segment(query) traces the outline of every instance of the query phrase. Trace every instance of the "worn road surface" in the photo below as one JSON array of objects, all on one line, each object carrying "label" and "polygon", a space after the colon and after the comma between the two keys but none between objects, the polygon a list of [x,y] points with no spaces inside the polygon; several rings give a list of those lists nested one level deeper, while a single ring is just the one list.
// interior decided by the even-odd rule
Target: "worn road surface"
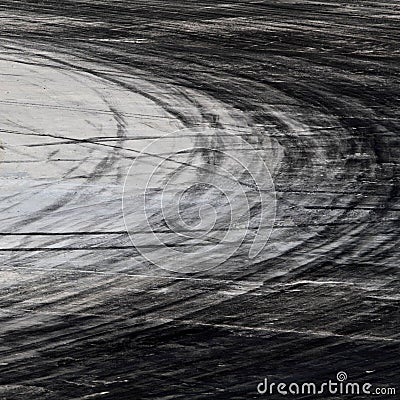
[{"label": "worn road surface", "polygon": [[[400,87],[400,5],[398,1],[283,0],[193,1],[80,0],[0,1],[0,398],[29,400],[112,399],[258,399],[257,384],[267,378],[272,382],[325,382],[343,370],[352,382],[370,382],[375,387],[396,387],[399,381],[400,323],[399,237]],[[217,245],[230,221],[228,206],[248,212],[249,227],[241,219],[229,228],[229,245]],[[175,219],[173,187],[198,183],[182,195],[179,211],[184,222]],[[150,186],[146,208],[151,214],[149,225],[141,222],[138,196]],[[257,234],[257,225],[268,229],[260,234],[265,242],[253,258],[249,244]],[[235,154],[258,175],[251,180],[226,154]],[[183,226],[197,234],[207,231],[206,243],[180,235]],[[165,198],[169,206],[159,210],[161,184],[168,185]],[[163,159],[154,182],[148,180],[150,170]],[[260,197],[266,196],[267,219],[262,219]],[[172,162],[168,152],[183,145],[190,150],[178,152]],[[232,135],[253,146],[251,152],[232,140]],[[354,396],[324,394],[317,398],[342,399]],[[269,173],[261,174],[257,157],[264,161]],[[237,176],[232,184],[216,170]],[[151,232],[160,233],[163,246],[158,246]],[[247,187],[242,198],[235,193],[237,186]],[[155,154],[145,150],[156,139]],[[141,163],[136,169],[129,169],[141,154]],[[302,394],[298,399],[316,399],[313,394]],[[128,196],[127,207],[121,206],[123,197]],[[200,161],[207,167],[194,171]],[[276,393],[270,399],[284,398]]]}]

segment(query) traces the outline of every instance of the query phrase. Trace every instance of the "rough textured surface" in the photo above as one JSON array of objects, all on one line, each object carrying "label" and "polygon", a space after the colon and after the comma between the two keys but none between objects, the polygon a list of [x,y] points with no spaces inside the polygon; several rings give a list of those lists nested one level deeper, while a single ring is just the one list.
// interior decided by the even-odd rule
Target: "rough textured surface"
[{"label": "rough textured surface", "polygon": [[[256,386],[265,376],[274,381],[324,381],[344,370],[355,381],[395,387],[399,372],[399,125],[399,29],[400,7],[397,1],[190,1],[63,0],[17,1],[2,0],[0,8],[0,165],[1,199],[0,252],[1,320],[0,397],[6,399],[242,399],[257,398]],[[241,251],[221,266],[208,272],[188,274],[171,273],[149,264],[132,248],[121,213],[121,189],[130,164],[149,139],[158,135],[203,125],[235,128],[269,158],[277,197],[277,217],[272,235],[264,251],[253,261]]]}]

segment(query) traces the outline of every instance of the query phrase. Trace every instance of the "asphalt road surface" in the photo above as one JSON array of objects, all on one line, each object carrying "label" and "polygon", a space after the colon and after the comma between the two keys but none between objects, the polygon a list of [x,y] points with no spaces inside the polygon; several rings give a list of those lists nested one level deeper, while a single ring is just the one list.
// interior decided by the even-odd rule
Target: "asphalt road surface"
[{"label": "asphalt road surface", "polygon": [[[376,388],[397,388],[400,369],[399,261],[400,61],[400,5],[398,1],[272,0],[224,2],[220,1],[2,0],[0,6],[0,350],[0,399],[116,399],[261,399],[256,386],[266,378],[271,382],[325,382],[345,371],[349,382],[370,383]],[[304,394],[295,397],[301,399],[372,398],[366,395]],[[267,398],[278,399],[286,397],[276,393]]]}]

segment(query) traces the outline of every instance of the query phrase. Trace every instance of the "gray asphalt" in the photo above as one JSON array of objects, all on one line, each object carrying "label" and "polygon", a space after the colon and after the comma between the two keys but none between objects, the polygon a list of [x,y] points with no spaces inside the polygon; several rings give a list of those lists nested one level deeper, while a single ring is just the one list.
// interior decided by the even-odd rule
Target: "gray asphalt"
[{"label": "gray asphalt", "polygon": [[[0,306],[0,399],[258,399],[257,384],[265,378],[277,382],[327,381],[343,370],[353,382],[370,382],[375,386],[396,387],[399,374],[399,90],[399,4],[395,1],[238,1],[234,2],[188,1],[15,1],[3,0],[0,6],[0,208]],[[170,236],[158,207],[157,190],[150,196],[151,226],[138,224],[135,207],[123,210],[121,204],[127,173],[129,189],[147,177],[147,157],[140,169],[128,172],[132,163],[153,139],[159,140],[155,150],[160,161],[175,146],[200,146],[239,155],[257,173],[261,164],[252,164],[257,153],[267,165],[272,177],[259,178],[268,185],[269,222],[274,214],[272,234],[256,258],[249,257],[249,241],[256,233],[261,211],[259,200],[251,198],[254,182],[217,153],[185,152],[161,170],[169,178],[200,158],[215,169],[196,172],[198,181],[233,188],[214,172],[223,167],[247,182],[246,198],[253,202],[247,239],[239,244],[240,226],[235,233],[235,253],[210,270],[214,252],[192,257],[171,257],[171,249],[190,249],[194,242]],[[213,190],[202,187],[184,197],[183,218],[191,224],[212,222],[212,211],[197,212],[209,203]],[[227,202],[221,197],[213,202],[218,229],[206,239],[215,241],[225,229]],[[254,147],[254,153],[232,147],[232,132]],[[167,247],[152,246],[148,228],[161,231]],[[146,248],[136,249],[131,242],[138,234]],[[227,254],[226,247],[216,247],[215,258]],[[185,171],[185,181],[191,181],[194,173]],[[144,253],[163,265],[154,265]],[[328,395],[322,398],[354,398]],[[173,141],[162,141],[168,133]],[[309,400],[313,395],[297,396]]]}]

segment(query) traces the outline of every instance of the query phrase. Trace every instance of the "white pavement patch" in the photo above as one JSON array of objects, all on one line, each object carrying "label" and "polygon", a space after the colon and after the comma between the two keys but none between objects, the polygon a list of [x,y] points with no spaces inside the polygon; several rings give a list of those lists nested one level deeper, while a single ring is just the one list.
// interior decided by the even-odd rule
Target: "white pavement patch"
[{"label": "white pavement patch", "polygon": [[[233,236],[228,235],[226,243],[231,250],[239,249],[249,228],[251,241],[263,227],[261,241],[253,255],[261,260],[266,258],[264,246],[271,232],[275,207],[272,178],[268,170],[276,169],[282,156],[282,150],[242,112],[194,90],[160,82],[141,73],[135,75],[77,57],[45,52],[33,52],[14,44],[6,49],[0,62],[0,84],[3,89],[0,101],[1,156],[0,173],[2,211],[0,216],[2,226],[1,249],[33,252],[12,252],[8,258],[9,264],[44,268],[76,268],[80,270],[101,270],[104,257],[90,252],[92,248],[134,248],[128,237],[118,237],[117,233],[126,231],[122,216],[121,201],[124,180],[132,163],[140,155],[144,164],[129,171],[128,188],[131,182],[138,182],[167,157],[172,149],[161,141],[167,135],[178,147],[212,149],[216,157],[227,153],[238,156],[257,178],[253,183],[249,181],[242,202],[236,203]],[[219,219],[215,237],[207,223],[220,213],[226,216],[227,206],[232,205],[229,198],[236,187],[227,185],[228,203],[216,205],[210,197],[204,196],[187,203],[186,214],[198,214],[198,204],[205,211],[204,205],[212,214],[202,213],[211,239],[217,240],[220,231],[226,230],[227,219]],[[212,256],[224,248],[213,245],[202,260],[197,253],[187,257],[190,246],[169,261],[169,270],[188,272],[207,269],[215,263]],[[142,251],[134,260],[121,255],[121,260],[114,262],[115,272],[131,270],[148,261],[162,267],[157,260],[170,258],[168,247],[162,246],[155,249],[155,259]],[[132,213],[128,213],[128,231],[132,238],[132,228],[140,233],[140,243],[151,249],[154,237],[142,219],[132,220]],[[232,170],[231,160],[218,167],[218,162],[202,159],[209,168],[203,175],[205,183],[216,182],[213,168],[225,168],[239,179],[242,172],[237,164]],[[262,198],[248,200],[252,193],[259,195],[257,187],[268,196],[268,224],[260,225]],[[157,184],[161,185],[174,171],[167,161],[158,170]],[[171,224],[171,210],[153,214],[152,224],[164,225],[166,214]],[[158,159],[143,157],[142,151],[150,145],[157,148]],[[199,184],[198,175],[184,173],[188,188]],[[85,255],[79,252],[62,253],[41,252],[46,249],[83,250]],[[253,218],[244,223],[240,218],[249,213],[251,207],[258,210]],[[184,162],[198,166],[198,159],[184,156]],[[180,247],[188,245],[179,238],[168,244]],[[248,247],[238,255],[245,260],[250,255]],[[182,256],[186,260],[183,269],[179,267]],[[146,212],[153,213],[150,201]],[[262,146],[257,146],[258,137],[262,138]],[[242,145],[251,142],[246,152]],[[240,269],[240,262],[230,265]],[[186,124],[192,125],[191,129],[183,129]],[[235,200],[240,193],[233,193]]]}]

